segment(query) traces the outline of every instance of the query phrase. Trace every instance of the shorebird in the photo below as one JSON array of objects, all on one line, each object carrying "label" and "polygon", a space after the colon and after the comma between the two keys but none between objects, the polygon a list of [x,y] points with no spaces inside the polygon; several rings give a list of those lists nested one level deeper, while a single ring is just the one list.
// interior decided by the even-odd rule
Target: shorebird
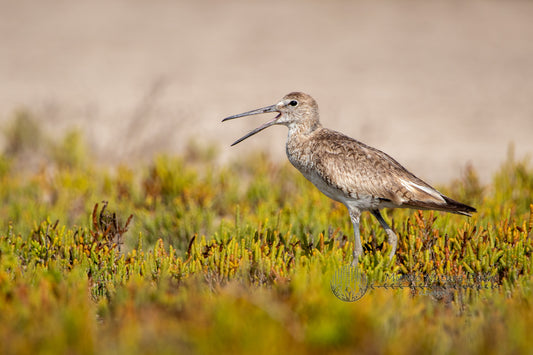
[{"label": "shorebird", "polygon": [[325,128],[320,123],[317,103],[310,95],[299,92],[292,92],[273,105],[224,118],[222,122],[241,117],[277,111],[277,116],[235,141],[232,146],[273,125],[284,125],[288,127],[288,136],[286,144],[286,154],[292,165],[296,168],[323,193],[330,198],[343,204],[347,207],[354,231],[353,265],[357,265],[359,258],[363,253],[359,227],[361,211],[370,211],[385,230],[391,249],[389,256],[391,260],[396,252],[398,237],[382,217],[380,208],[409,208],[423,210],[436,210],[470,216],[477,209],[447,197],[407,170],[394,159],[385,153],[336,131]]}]

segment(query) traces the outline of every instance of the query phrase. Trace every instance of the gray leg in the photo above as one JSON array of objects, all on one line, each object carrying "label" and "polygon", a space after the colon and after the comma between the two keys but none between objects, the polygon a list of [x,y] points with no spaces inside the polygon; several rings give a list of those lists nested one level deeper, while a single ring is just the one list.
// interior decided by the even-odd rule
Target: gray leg
[{"label": "gray leg", "polygon": [[379,210],[374,210],[369,211],[373,214],[380,224],[385,230],[388,236],[388,243],[392,246],[392,250],[389,256],[391,260],[392,259],[396,251],[398,238],[397,236],[383,218]]},{"label": "gray leg", "polygon": [[352,266],[357,266],[359,257],[363,255],[363,250],[361,241],[359,228],[361,212],[358,208],[348,208],[350,217],[353,225],[354,231],[354,236],[355,238],[354,242],[353,259]]}]

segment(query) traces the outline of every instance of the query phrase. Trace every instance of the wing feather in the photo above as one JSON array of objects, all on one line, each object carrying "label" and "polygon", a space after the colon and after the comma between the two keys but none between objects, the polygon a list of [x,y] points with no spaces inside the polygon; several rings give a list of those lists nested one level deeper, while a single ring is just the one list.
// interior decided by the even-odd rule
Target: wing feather
[{"label": "wing feather", "polygon": [[395,160],[384,152],[366,145],[341,133],[323,128],[317,131],[311,140],[313,163],[322,179],[351,197],[370,196],[380,199],[389,200],[399,206],[405,204],[415,207],[417,203],[436,205],[445,205],[446,201],[439,192],[407,170]]}]

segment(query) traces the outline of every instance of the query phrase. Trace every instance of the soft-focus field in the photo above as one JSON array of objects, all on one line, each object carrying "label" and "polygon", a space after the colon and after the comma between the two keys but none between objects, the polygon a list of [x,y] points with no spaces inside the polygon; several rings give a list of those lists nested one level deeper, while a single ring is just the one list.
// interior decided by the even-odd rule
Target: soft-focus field
[{"label": "soft-focus field", "polygon": [[326,198],[287,164],[278,165],[259,153],[242,156],[223,166],[216,166],[216,150],[191,143],[183,156],[156,156],[150,164],[139,166],[132,161],[111,169],[100,167],[92,160],[81,134],[72,131],[56,144],[43,135],[32,117],[21,111],[5,131],[7,146],[0,159],[1,198],[0,255],[0,353],[139,354],[154,353],[373,353],[532,353],[533,345],[529,337],[533,324],[531,278],[533,263],[533,168],[527,160],[510,155],[488,186],[480,185],[474,170],[465,167],[464,174],[439,189],[447,195],[477,207],[479,212],[471,218],[437,213],[396,210],[385,213],[401,240],[395,259],[390,263],[383,229],[367,214],[361,222],[366,254],[359,268],[377,285],[400,275],[424,275],[433,280],[474,278],[483,274],[491,279],[461,290],[445,282],[423,290],[412,287],[374,288],[354,303],[342,302],[332,294],[329,283],[334,272],[351,261],[352,228],[344,207]]}]

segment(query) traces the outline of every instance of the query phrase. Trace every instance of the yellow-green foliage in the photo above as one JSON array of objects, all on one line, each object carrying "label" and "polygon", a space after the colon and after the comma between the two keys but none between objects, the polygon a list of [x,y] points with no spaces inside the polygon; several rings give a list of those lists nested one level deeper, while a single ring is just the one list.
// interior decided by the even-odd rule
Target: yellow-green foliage
[{"label": "yellow-green foliage", "polygon": [[[24,136],[43,137],[24,113],[11,131],[18,133],[0,159],[0,229],[0,353],[130,353],[341,353],[532,353],[533,345],[528,337],[532,327],[533,169],[527,160],[517,161],[511,155],[488,186],[481,185],[473,169],[467,169],[464,176],[441,190],[478,208],[479,212],[471,218],[439,213],[402,210],[388,211],[385,216],[401,238],[395,258],[389,262],[385,233],[371,216],[364,216],[361,225],[365,254],[359,267],[373,285],[361,299],[350,304],[334,297],[329,286],[333,273],[350,262],[353,245],[351,224],[344,207],[326,198],[287,164],[275,164],[264,155],[254,153],[222,166],[216,166],[214,150],[191,145],[184,157],[160,156],[145,166],[122,165],[112,169],[99,168],[90,163],[80,136],[72,132],[60,145],[51,145],[40,164],[25,169],[22,152],[34,147],[25,143]],[[390,289],[388,281],[407,276],[434,280],[423,289],[407,278]],[[478,280],[462,288],[446,280]]]}]

